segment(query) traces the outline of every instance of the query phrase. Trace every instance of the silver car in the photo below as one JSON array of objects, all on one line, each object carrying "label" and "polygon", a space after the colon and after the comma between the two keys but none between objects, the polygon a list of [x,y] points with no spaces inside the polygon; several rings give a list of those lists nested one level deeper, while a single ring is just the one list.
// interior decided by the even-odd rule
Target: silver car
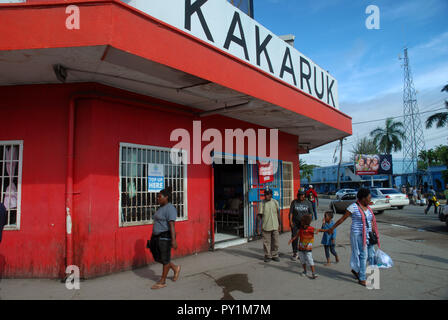
[{"label": "silver car", "polygon": [[[340,199],[333,200],[330,204],[330,209],[335,213],[344,213],[349,206],[357,201],[357,193],[350,193],[345,195]],[[391,208],[389,201],[386,197],[376,194],[371,193],[371,202],[370,207],[375,214],[380,214],[387,210]]]},{"label": "silver car", "polygon": [[336,195],[335,193],[337,199],[341,199],[344,195],[348,194],[352,194],[357,192],[356,191],[355,189],[342,189],[338,191],[337,190]]}]

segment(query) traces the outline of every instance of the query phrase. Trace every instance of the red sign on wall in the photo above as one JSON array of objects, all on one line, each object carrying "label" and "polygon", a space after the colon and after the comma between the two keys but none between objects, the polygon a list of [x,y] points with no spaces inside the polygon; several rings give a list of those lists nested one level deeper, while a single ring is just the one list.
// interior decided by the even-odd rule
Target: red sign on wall
[{"label": "red sign on wall", "polygon": [[274,167],[272,162],[270,162],[266,164],[259,163],[259,183],[261,184],[271,182],[274,180]]}]

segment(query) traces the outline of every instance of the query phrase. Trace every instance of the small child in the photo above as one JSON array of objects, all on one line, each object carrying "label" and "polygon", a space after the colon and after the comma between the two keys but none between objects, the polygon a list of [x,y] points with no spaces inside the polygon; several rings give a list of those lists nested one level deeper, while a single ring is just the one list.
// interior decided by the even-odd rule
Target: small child
[{"label": "small child", "polygon": [[[339,259],[335,249],[336,229],[335,231],[334,229],[333,234],[325,233],[324,234],[322,238],[321,244],[324,245],[325,253],[327,261],[326,265],[324,266],[328,266],[331,264],[330,259],[330,251],[335,256],[336,262],[337,264],[339,261]],[[322,228],[326,230],[331,228],[334,224],[333,219],[333,215],[334,215],[332,211],[326,211],[324,214],[324,220],[322,226]]]},{"label": "small child", "polygon": [[301,219],[301,226],[297,235],[290,240],[288,244],[290,244],[299,237],[299,257],[303,267],[304,271],[302,276],[307,276],[307,263],[310,267],[312,272],[312,279],[316,279],[317,275],[315,274],[315,270],[314,263],[312,255],[312,247],[314,240],[314,234],[317,234],[319,232],[326,232],[322,229],[316,229],[310,226],[312,220],[312,216],[306,213]]}]

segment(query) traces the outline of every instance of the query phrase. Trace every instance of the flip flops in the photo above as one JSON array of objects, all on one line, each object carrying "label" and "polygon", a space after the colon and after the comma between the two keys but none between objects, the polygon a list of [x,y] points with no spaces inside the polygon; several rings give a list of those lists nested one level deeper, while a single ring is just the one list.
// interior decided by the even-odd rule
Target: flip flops
[{"label": "flip flops", "polygon": [[166,284],[158,283],[154,284],[151,288],[153,290],[155,290],[163,288],[167,286]]},{"label": "flip flops", "polygon": [[358,273],[353,270],[351,270],[352,273],[359,282],[359,277]]},{"label": "flip flops", "polygon": [[174,281],[174,282],[178,280],[181,269],[181,266],[178,266],[174,274],[174,276],[172,280]]}]

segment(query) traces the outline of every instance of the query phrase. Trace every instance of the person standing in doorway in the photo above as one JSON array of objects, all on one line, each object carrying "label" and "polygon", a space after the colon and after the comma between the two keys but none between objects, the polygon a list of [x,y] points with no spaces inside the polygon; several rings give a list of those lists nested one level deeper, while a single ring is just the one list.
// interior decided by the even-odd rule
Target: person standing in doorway
[{"label": "person standing in doorway", "polygon": [[178,280],[181,267],[176,265],[171,262],[171,248],[177,249],[177,245],[175,229],[175,222],[177,218],[177,211],[171,202],[171,188],[169,187],[160,191],[157,197],[157,200],[160,207],[156,212],[153,217],[154,222],[153,231],[150,242],[150,249],[155,261],[163,264],[163,270],[161,278],[157,283],[153,285],[151,289],[160,289],[166,287],[166,279],[169,272],[172,269],[174,273],[173,282]]},{"label": "person standing in doorway", "polygon": [[279,243],[279,233],[281,224],[280,217],[279,206],[278,201],[272,198],[273,193],[271,189],[265,189],[265,198],[260,204],[259,212],[257,218],[257,231],[260,227],[261,220],[263,221],[262,226],[262,230],[264,253],[264,262],[268,262],[271,260],[278,262],[280,261],[278,253]]},{"label": "person standing in doorway", "polygon": [[314,220],[317,220],[317,209],[318,205],[319,205],[317,192],[314,190],[313,185],[310,185],[308,191],[307,189],[306,195],[311,203],[312,205],[314,216]]},{"label": "person standing in doorway", "polygon": [[[289,214],[289,219],[291,230],[291,238],[294,238],[297,234],[300,228],[301,219],[304,215],[308,214],[312,216],[313,212],[313,208],[311,202],[306,199],[306,193],[302,190],[300,188],[297,194],[297,199],[295,199],[291,202]],[[296,261],[298,257],[298,238],[292,242],[292,246],[293,254],[290,260]]]},{"label": "person standing in doorway", "polygon": [[0,244],[2,240],[2,234],[4,226],[7,224],[7,211],[3,203],[0,202]]}]

